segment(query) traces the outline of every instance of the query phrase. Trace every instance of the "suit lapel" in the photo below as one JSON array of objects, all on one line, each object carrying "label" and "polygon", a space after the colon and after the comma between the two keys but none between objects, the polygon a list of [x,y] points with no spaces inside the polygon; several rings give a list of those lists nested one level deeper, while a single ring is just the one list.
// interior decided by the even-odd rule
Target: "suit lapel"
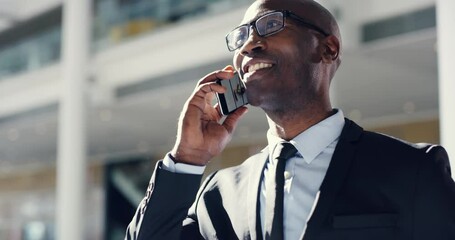
[{"label": "suit lapel", "polygon": [[341,188],[350,166],[351,162],[355,155],[357,142],[362,134],[363,129],[353,122],[345,118],[345,124],[341,134],[325,177],[321,185],[319,199],[316,205],[316,207],[308,223],[304,239],[315,239],[321,230],[323,225],[323,221],[327,219],[328,214],[337,194]]},{"label": "suit lapel", "polygon": [[262,233],[260,219],[259,207],[260,201],[260,184],[262,180],[263,176],[263,170],[267,161],[269,153],[267,148],[266,148],[254,157],[254,164],[252,164],[249,178],[248,187],[247,199],[248,213],[248,222],[250,234],[251,239],[262,239]]}]

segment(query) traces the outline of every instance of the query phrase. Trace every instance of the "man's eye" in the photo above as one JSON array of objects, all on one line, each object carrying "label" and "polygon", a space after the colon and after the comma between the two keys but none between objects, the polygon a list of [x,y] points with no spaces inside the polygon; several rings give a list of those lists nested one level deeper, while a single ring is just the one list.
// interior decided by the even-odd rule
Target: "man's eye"
[{"label": "man's eye", "polygon": [[247,32],[242,32],[244,31],[240,32],[237,34],[236,38],[241,40],[245,39],[246,36],[247,38],[246,33]]},{"label": "man's eye", "polygon": [[272,28],[272,29],[280,26],[281,24],[279,21],[275,20],[271,20],[267,22],[267,27],[268,29]]},{"label": "man's eye", "polygon": [[246,34],[242,31],[236,31],[233,35],[233,39],[243,39],[245,35]]}]

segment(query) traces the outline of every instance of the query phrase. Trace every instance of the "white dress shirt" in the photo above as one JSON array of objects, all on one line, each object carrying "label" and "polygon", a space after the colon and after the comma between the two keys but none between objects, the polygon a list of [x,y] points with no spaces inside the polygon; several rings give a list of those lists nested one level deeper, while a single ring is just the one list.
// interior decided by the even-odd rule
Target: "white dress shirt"
[{"label": "white dress shirt", "polygon": [[[302,238],[306,228],[306,224],[310,217],[316,202],[319,189],[325,176],[340,135],[344,125],[344,117],[342,111],[338,110],[335,114],[318,123],[305,131],[301,133],[289,142],[295,146],[299,153],[286,161],[285,173],[284,200],[283,217],[284,215],[284,238],[292,240]],[[265,189],[269,174],[268,169],[273,165],[277,163],[277,160],[272,160],[270,156],[264,171],[264,178],[261,184],[260,205],[261,222],[264,236],[265,236],[264,218],[265,210],[266,193]],[[269,151],[271,157],[277,144],[285,141],[278,137],[273,135],[269,129],[267,134]]]},{"label": "white dress shirt", "polygon": [[[300,239],[305,232],[307,222],[310,217],[315,204],[319,189],[325,176],[340,135],[344,125],[344,116],[341,110],[336,110],[336,113],[313,126],[297,136],[289,142],[295,146],[298,151],[295,157],[288,159],[286,163],[285,174],[284,211],[284,237],[289,240]],[[205,166],[196,166],[173,162],[168,153],[163,160],[163,169],[176,173],[201,174],[205,171]],[[268,170],[271,164],[276,164],[276,161],[270,161],[270,157],[267,166],[264,170],[264,177],[261,183],[260,207],[261,222],[264,236],[265,235],[264,224],[265,202],[265,183],[268,178]],[[272,135],[270,129],[267,134],[269,153],[271,157],[275,148],[278,143],[284,141],[277,136]]]}]

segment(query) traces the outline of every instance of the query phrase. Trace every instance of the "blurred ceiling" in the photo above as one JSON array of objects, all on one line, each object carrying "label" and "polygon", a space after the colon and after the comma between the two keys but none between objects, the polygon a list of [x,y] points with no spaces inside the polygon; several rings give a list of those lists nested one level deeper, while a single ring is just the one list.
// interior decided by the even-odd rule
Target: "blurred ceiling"
[{"label": "blurred ceiling", "polygon": [[0,0],[0,32],[22,21],[38,14],[48,9],[50,9],[60,4],[61,4],[62,0],[42,0],[36,1],[14,0]]}]

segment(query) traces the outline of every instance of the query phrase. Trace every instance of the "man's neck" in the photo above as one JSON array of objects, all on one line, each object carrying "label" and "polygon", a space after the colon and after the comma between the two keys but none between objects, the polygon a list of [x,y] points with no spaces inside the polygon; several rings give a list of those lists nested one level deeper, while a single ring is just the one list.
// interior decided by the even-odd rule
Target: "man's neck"
[{"label": "man's neck", "polygon": [[271,133],[283,139],[288,141],[292,139],[298,135],[312,126],[318,123],[334,114],[336,112],[331,109],[323,110],[316,112],[312,111],[311,113],[295,113],[271,114],[267,114],[267,117]]}]

